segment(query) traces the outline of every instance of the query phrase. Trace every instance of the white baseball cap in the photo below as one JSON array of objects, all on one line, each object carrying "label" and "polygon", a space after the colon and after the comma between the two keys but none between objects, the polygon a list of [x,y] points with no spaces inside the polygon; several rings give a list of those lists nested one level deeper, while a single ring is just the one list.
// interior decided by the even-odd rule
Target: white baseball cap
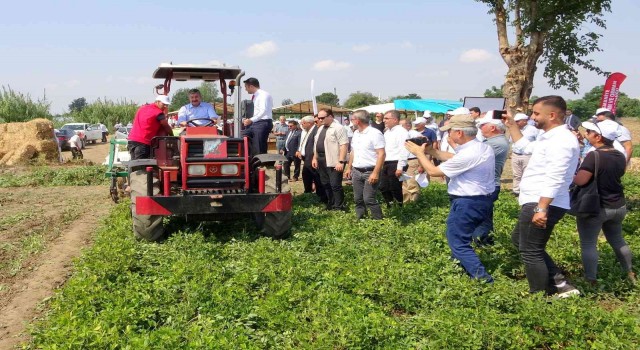
[{"label": "white baseball cap", "polygon": [[611,120],[605,120],[600,122],[595,123],[589,122],[582,122],[581,126],[588,130],[590,130],[599,134],[605,138],[614,141],[619,135],[619,124]]},{"label": "white baseball cap", "polygon": [[423,123],[421,124],[426,124],[427,122],[427,120],[423,117],[420,117],[416,118],[416,120],[412,122],[413,125],[417,125]]},{"label": "white baseball cap", "polygon": [[528,120],[529,118],[530,117],[523,113],[517,113],[514,117],[514,121],[524,120]]},{"label": "white baseball cap", "polygon": [[170,105],[171,103],[171,102],[168,96],[164,95],[158,95],[155,100],[158,101],[159,101],[166,105]]},{"label": "white baseball cap", "polygon": [[503,124],[501,119],[494,119],[493,117],[494,111],[492,110],[488,110],[490,111],[487,111],[484,117],[476,119],[476,123],[477,127],[480,127],[481,125],[488,124],[500,125]]},{"label": "white baseball cap", "polygon": [[603,112],[612,112],[609,109],[605,108],[599,108],[597,109],[595,114],[597,115]]},{"label": "white baseball cap", "polygon": [[455,109],[449,114],[454,115],[470,115],[470,112],[468,108],[462,107],[460,107]]}]

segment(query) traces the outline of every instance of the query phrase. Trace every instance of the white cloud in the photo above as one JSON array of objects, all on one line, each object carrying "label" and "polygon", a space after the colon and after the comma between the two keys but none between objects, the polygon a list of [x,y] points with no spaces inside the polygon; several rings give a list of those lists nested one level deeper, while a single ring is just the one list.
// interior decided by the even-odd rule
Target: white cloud
[{"label": "white cloud", "polygon": [[404,49],[409,49],[414,48],[414,44],[407,40],[406,40],[402,42],[400,46]]},{"label": "white cloud", "polygon": [[347,69],[351,67],[351,64],[347,62],[343,62],[331,60],[330,59],[328,60],[324,60],[316,62],[313,66],[313,69],[317,71],[335,71]]},{"label": "white cloud", "polygon": [[364,44],[360,44],[362,45],[356,45],[352,47],[352,50],[355,52],[364,52],[368,51],[372,48],[370,45]]},{"label": "white cloud", "polygon": [[469,63],[484,62],[489,60],[494,56],[487,51],[483,49],[471,49],[462,53],[458,61],[465,63]]},{"label": "white cloud", "polygon": [[250,46],[244,52],[246,56],[251,57],[260,57],[269,55],[277,52],[278,48],[274,41],[266,41],[261,43],[257,43]]},{"label": "white cloud", "polygon": [[81,83],[80,82],[79,80],[70,80],[65,82],[64,81],[64,86],[68,88],[72,88],[77,86]]}]

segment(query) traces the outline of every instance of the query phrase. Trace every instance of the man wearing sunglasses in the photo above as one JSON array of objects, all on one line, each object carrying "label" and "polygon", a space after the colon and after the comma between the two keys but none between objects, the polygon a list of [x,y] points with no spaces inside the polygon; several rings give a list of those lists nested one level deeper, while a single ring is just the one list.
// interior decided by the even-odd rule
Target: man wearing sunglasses
[{"label": "man wearing sunglasses", "polygon": [[327,207],[328,210],[345,210],[344,195],[344,191],[342,187],[342,182],[343,172],[347,157],[348,139],[345,129],[341,124],[335,121],[331,110],[327,109],[323,109],[318,112],[318,119],[322,126],[317,133],[315,137],[314,149],[315,151],[311,166],[319,171],[321,181],[327,195],[328,200]]}]

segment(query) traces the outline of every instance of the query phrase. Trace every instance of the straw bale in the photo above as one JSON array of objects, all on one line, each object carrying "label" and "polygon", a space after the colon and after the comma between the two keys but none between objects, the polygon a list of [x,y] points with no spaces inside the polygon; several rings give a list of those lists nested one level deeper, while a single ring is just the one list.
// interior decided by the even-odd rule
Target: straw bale
[{"label": "straw bale", "polygon": [[32,159],[39,157],[43,157],[46,161],[58,161],[58,156],[57,143],[54,138],[53,129],[53,124],[48,119],[35,119],[31,121],[23,123],[12,123],[0,124],[0,165],[12,165],[28,163]]}]

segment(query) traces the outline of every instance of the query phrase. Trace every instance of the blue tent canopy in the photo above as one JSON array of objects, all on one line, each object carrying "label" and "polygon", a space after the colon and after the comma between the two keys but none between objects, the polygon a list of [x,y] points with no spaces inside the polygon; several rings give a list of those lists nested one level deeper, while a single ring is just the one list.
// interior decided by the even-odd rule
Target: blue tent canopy
[{"label": "blue tent canopy", "polygon": [[425,99],[399,99],[394,101],[394,105],[397,110],[419,111],[423,111],[428,110],[435,113],[444,113],[448,110],[452,110],[463,106],[463,103],[458,101],[445,100]]}]

